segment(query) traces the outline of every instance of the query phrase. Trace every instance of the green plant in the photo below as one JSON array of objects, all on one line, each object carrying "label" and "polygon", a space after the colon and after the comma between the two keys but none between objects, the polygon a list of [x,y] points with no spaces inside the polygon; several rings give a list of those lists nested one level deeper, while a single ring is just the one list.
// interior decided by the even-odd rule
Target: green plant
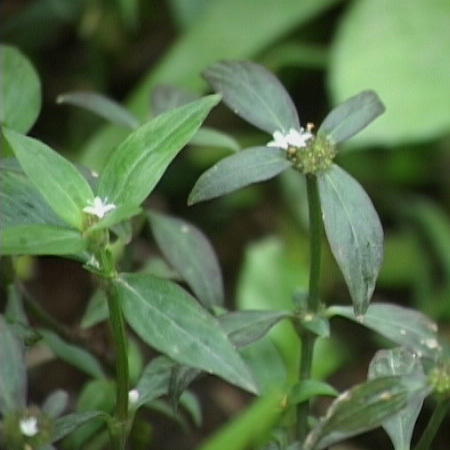
[{"label": "green plant", "polygon": [[[263,67],[249,62],[225,62],[212,65],[203,75],[219,94],[193,100],[164,112],[144,125],[126,110],[99,95],[76,93],[61,96],[59,101],[80,105],[132,130],[111,154],[99,174],[77,167],[38,140],[26,136],[39,113],[39,83],[33,69],[13,47],[2,48],[5,67],[21,64],[31,93],[19,90],[13,68],[4,82],[11,97],[5,99],[2,128],[4,142],[15,157],[2,159],[2,256],[55,255],[79,261],[98,284],[95,305],[84,319],[90,323],[108,319],[116,353],[114,377],[106,363],[97,359],[82,342],[72,342],[66,332],[25,295],[26,306],[46,327],[31,327],[22,306],[22,286],[12,269],[8,279],[8,306],[4,317],[0,317],[0,411],[3,417],[3,439],[8,448],[48,448],[88,422],[92,427],[86,438],[109,435],[111,448],[124,449],[128,440],[133,441],[133,425],[140,407],[155,405],[155,401],[167,395],[175,411],[179,403],[195,416],[196,404],[184,391],[201,372],[211,373],[251,393],[262,391],[262,401],[249,411],[246,424],[264,423],[265,436],[256,444],[270,450],[280,448],[318,450],[383,424],[397,449],[409,448],[413,428],[424,398],[432,392],[440,399],[434,416],[417,449],[428,447],[445,413],[449,392],[449,367],[441,352],[435,324],[419,312],[389,304],[369,304],[382,263],[383,234],[379,218],[367,194],[351,176],[334,164],[338,144],[355,135],[385,110],[374,91],[363,91],[331,111],[315,133],[313,125],[301,126],[293,103],[279,81]],[[311,256],[308,292],[295,292],[290,310],[226,312],[219,265],[212,248],[202,233],[189,223],[141,207],[179,151],[193,139],[234,141],[218,132],[200,128],[204,119],[221,98],[235,113],[274,137],[269,144],[242,150],[220,161],[200,177],[189,196],[189,204],[211,199],[293,169],[306,178]],[[339,395],[322,418],[311,425],[310,400],[320,395],[337,396],[333,386],[311,378],[315,338],[330,335],[330,318],[343,316],[381,334],[402,347],[376,353],[369,369],[369,380]],[[58,355],[92,377],[83,402],[89,410],[63,415],[68,397],[61,391],[54,392],[40,408],[27,406],[24,346],[41,339]],[[291,321],[302,349],[297,379],[292,385],[283,381],[275,391],[264,390],[248,366],[244,348],[258,342],[279,321]],[[139,217],[148,223],[163,254],[191,290],[195,298],[167,277],[120,271],[121,259],[134,234],[131,219]],[[354,307],[324,305],[319,296],[322,222],[333,253],[346,282]],[[130,378],[133,352],[125,324],[160,355]],[[230,448],[230,436],[219,435],[203,448]],[[102,398],[89,409],[90,393],[100,392]],[[16,104],[22,104],[27,114],[14,115]],[[268,371],[278,370],[259,360]],[[250,444],[244,439],[235,449]],[[177,103],[187,102],[181,94]]]}]

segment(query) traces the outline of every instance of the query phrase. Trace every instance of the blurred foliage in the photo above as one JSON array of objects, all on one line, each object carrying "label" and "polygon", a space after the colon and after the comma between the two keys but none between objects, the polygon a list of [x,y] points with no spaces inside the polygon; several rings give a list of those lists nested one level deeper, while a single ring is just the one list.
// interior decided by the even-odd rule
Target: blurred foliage
[{"label": "blurred foliage", "polygon": [[[43,110],[30,133],[55,147],[75,161],[99,170],[114,147],[126,135],[127,130],[103,123],[100,119],[75,108],[56,105],[55,100],[63,92],[94,91],[124,103],[142,122],[151,116],[150,94],[158,85],[174,85],[199,93],[207,89],[199,74],[209,64],[225,59],[254,59],[274,70],[294,99],[302,122],[320,123],[329,108],[365,88],[375,89],[386,106],[386,115],[354,141],[356,149],[339,154],[339,164],[357,178],[367,190],[381,216],[386,234],[385,260],[374,300],[381,299],[417,308],[440,322],[442,333],[449,335],[450,309],[450,116],[449,112],[450,46],[448,23],[450,4],[447,0],[348,1],[338,0],[209,0],[153,0],[11,0],[0,3],[2,42],[19,47],[37,69],[43,86]],[[249,188],[228,198],[187,209],[186,198],[199,172],[223,155],[224,149],[196,148],[181,155],[170,168],[152,198],[169,211],[194,221],[211,236],[226,274],[228,300],[243,308],[277,308],[290,304],[293,289],[306,286],[308,263],[304,189],[300,182],[283,177],[279,184],[272,182]],[[265,144],[267,139],[222,108],[217,108],[208,122],[236,137],[241,146]],[[277,346],[260,349],[278,361],[280,355],[292,364],[286,378],[292,377],[298,345],[289,327],[277,326],[272,335]],[[329,253],[324,256],[322,299],[349,304],[348,294]],[[339,342],[333,350],[324,346],[323,357],[317,358],[315,369],[320,378],[338,370],[351,355],[344,353]],[[247,428],[231,424],[246,436],[233,435],[240,442],[252,441]],[[264,405],[254,405],[255,411],[267,411]],[[270,414],[264,420],[275,420]]]}]

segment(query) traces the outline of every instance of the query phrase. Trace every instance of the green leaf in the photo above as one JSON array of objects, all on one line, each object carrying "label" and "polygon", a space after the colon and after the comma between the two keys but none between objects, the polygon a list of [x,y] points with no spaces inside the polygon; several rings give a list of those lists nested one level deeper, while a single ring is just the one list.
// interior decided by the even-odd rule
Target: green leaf
[{"label": "green leaf", "polygon": [[253,125],[271,134],[278,130],[286,134],[291,128],[299,130],[300,124],[295,105],[284,87],[274,75],[262,66],[248,61],[225,61],[214,64],[203,72],[203,76],[216,92],[222,94],[224,103],[235,113]]},{"label": "green leaf", "polygon": [[115,150],[111,155],[106,166],[99,179],[98,194],[101,198],[107,197],[110,202],[115,204],[126,203],[140,205],[150,193],[163,175],[169,164],[195,133],[209,112],[220,100],[219,95],[205,97],[189,104],[167,112],[158,116],[129,135]]},{"label": "green leaf", "polygon": [[56,442],[60,440],[65,437],[84,424],[96,419],[100,419],[107,420],[108,416],[104,412],[100,411],[88,411],[86,412],[82,412],[69,414],[60,418],[56,420],[55,424],[55,428],[52,439],[52,442]]},{"label": "green leaf", "polygon": [[15,158],[7,158],[0,161],[1,178],[0,203],[2,207],[2,213],[0,219],[1,227],[3,228],[21,225],[32,225],[39,224],[65,226],[65,224],[54,212],[50,207],[45,199],[26,176]]},{"label": "green leaf", "polygon": [[426,376],[388,376],[367,381],[366,383],[358,385],[340,395],[328,409],[327,413],[311,431],[304,444],[304,450],[321,450],[333,444],[380,426],[386,419],[407,406],[410,400],[422,395],[429,390]]},{"label": "green leaf", "polygon": [[97,324],[106,320],[109,316],[109,311],[105,292],[101,289],[97,289],[89,300],[88,304],[81,320],[80,325],[81,329],[89,328]]},{"label": "green leaf", "polygon": [[349,307],[339,306],[331,306],[327,311],[331,316],[336,315],[345,317],[375,331],[383,336],[400,345],[414,352],[419,356],[424,356],[428,358],[437,359],[441,350],[437,337],[437,325],[426,316],[417,311],[392,304],[382,303],[377,303],[370,305],[365,315],[361,320],[357,320]]},{"label": "green leaf", "polygon": [[66,255],[79,253],[87,247],[87,240],[80,234],[78,230],[48,225],[24,225],[14,227],[2,228],[1,233],[1,246],[3,255],[15,255],[19,254],[28,255]]},{"label": "green leaf", "polygon": [[318,135],[324,135],[334,143],[337,144],[346,140],[358,133],[385,111],[385,107],[381,102],[376,93],[372,91],[364,91],[347,100],[343,103],[339,105],[330,112],[322,123],[318,131]]},{"label": "green leaf", "polygon": [[24,408],[26,404],[27,384],[26,369],[24,359],[24,348],[23,344],[15,334],[2,315],[0,315],[0,412],[4,415],[9,412],[15,411]]},{"label": "green leaf", "polygon": [[198,450],[242,450],[252,448],[258,448],[263,437],[262,434],[267,433],[278,421],[283,411],[282,404],[284,395],[278,391],[273,391],[262,397],[257,399],[241,414],[232,421],[227,424],[202,445]]},{"label": "green leaf", "polygon": [[351,296],[356,316],[364,315],[372,296],[383,259],[383,230],[377,214],[370,199],[359,183],[343,170],[334,164],[330,170],[318,176],[319,192],[326,234],[333,254],[344,277]]},{"label": "green leaf", "polygon": [[135,406],[137,408],[162,396],[167,394],[171,375],[173,368],[177,365],[174,361],[165,356],[158,356],[151,361],[145,368],[135,388],[138,392],[139,396]]},{"label": "green leaf", "polygon": [[189,366],[177,364],[172,370],[169,385],[168,394],[173,408],[176,410],[178,406],[181,397],[193,380],[195,380],[201,372],[199,369],[193,368]]},{"label": "green leaf", "polygon": [[39,334],[41,335],[46,345],[51,349],[54,354],[62,360],[72,365],[87,374],[95,378],[101,378],[105,376],[102,368],[98,361],[89,353],[85,350],[81,348],[63,341],[61,338],[51,331],[42,329],[38,329]]},{"label": "green leaf", "polygon": [[331,396],[335,397],[339,395],[338,391],[329,384],[319,380],[310,379],[308,380],[304,380],[295,385],[292,389],[289,395],[289,403],[293,405],[305,402],[314,397],[319,396]]},{"label": "green leaf", "polygon": [[215,147],[228,149],[234,151],[240,150],[240,145],[234,138],[227,134],[211,128],[207,127],[201,127],[192,138],[189,144],[194,145],[208,147]]},{"label": "green leaf", "polygon": [[68,403],[69,398],[69,394],[65,391],[61,389],[58,389],[50,394],[45,400],[41,407],[42,411],[46,413],[51,418],[55,419],[61,415],[66,408]]},{"label": "green leaf", "polygon": [[290,313],[286,311],[267,311],[250,310],[246,311],[240,311],[224,314],[217,317],[221,327],[226,333],[231,342],[238,348],[246,346],[264,337],[271,328],[283,319],[289,317]]},{"label": "green leaf", "polygon": [[256,390],[251,375],[237,352],[231,344],[213,316],[209,314],[186,292],[171,282],[164,280],[142,275],[123,275],[114,282],[118,291],[120,302],[127,321],[136,333],[149,345],[166,354],[177,362],[195,367],[217,375],[232,383],[252,392]]},{"label": "green leaf", "polygon": [[83,221],[83,208],[95,198],[87,181],[71,163],[40,141],[17,133],[11,130],[4,129],[3,134],[11,146],[23,170],[51,207],[64,221],[78,229],[82,229]]},{"label": "green leaf", "polygon": [[211,245],[201,231],[186,221],[156,213],[151,211],[147,215],[155,239],[159,247],[168,261],[189,285],[198,299],[206,308],[221,305],[224,300],[223,283],[219,263]]},{"label": "green leaf", "polygon": [[291,166],[291,162],[287,159],[284,151],[280,149],[269,147],[261,146],[249,148],[227,157],[221,160],[216,164],[200,176],[193,188],[189,196],[188,201],[189,205],[224,195],[254,183],[267,180],[274,177]]},{"label": "green leaf", "polygon": [[[200,93],[207,89],[198,74],[205,68],[219,60],[228,59],[244,59],[260,54],[263,50],[316,17],[342,0],[285,0],[281,2],[277,0],[228,0],[212,2],[198,22],[179,38],[156,66],[151,68],[128,99],[127,106],[141,121],[148,117],[149,109],[148,94],[157,86],[161,84],[174,85]],[[105,126],[84,146],[81,158],[84,164],[100,171],[109,156],[111,150],[125,135],[124,130],[117,127]]]},{"label": "green leaf", "polygon": [[103,118],[113,123],[127,128],[134,129],[138,128],[140,124],[139,120],[130,112],[124,107],[118,103],[100,94],[89,92],[72,92],[59,95],[56,100],[58,104],[68,104],[77,106],[86,109]]},{"label": "green leaf", "polygon": [[[416,374],[423,375],[424,373],[420,359],[413,353],[400,346],[391,350],[381,350],[376,353],[369,366],[368,378],[371,379],[394,375],[407,375]],[[383,427],[389,436],[394,446],[395,450],[410,450],[412,436],[415,424],[421,409],[425,395],[414,398],[411,400],[406,408],[382,423]]]},{"label": "green leaf", "polygon": [[450,75],[450,60],[444,56],[450,53],[450,42],[448,38],[448,18],[450,14],[450,3],[446,0],[427,2],[420,0],[401,0],[394,2],[387,0],[364,0],[351,3],[339,22],[336,35],[333,41],[328,80],[333,99],[336,103],[340,103],[354,93],[369,87],[377,92],[388,107],[386,114],[370,127],[352,140],[352,144],[361,145],[373,144],[394,146],[402,143],[437,139],[449,132],[450,126],[448,107],[450,103],[450,91],[447,86]]},{"label": "green leaf", "polygon": [[0,45],[2,75],[0,80],[1,86],[2,103],[0,111],[0,125],[8,127],[22,133],[27,133],[31,128],[35,122],[40,112],[42,100],[41,97],[41,84],[38,75],[30,62],[17,48],[7,45]]}]

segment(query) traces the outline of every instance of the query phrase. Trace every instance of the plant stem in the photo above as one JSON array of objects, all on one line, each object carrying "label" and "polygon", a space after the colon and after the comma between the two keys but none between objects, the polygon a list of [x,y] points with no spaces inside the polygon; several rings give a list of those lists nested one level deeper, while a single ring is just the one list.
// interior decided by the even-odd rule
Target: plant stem
[{"label": "plant stem", "polygon": [[127,344],[124,321],[115,286],[109,281],[106,282],[105,291],[107,296],[112,334],[115,348],[116,358],[116,398],[115,415],[116,421],[115,425],[111,430],[116,449],[124,450],[128,432],[128,403],[129,381],[129,373],[127,353]]},{"label": "plant stem", "polygon": [[[321,255],[321,235],[322,223],[320,201],[318,189],[317,179],[315,175],[306,175],[309,218],[310,248],[310,265],[309,288],[307,304],[308,312],[315,314],[318,312],[320,303],[319,298],[320,277]],[[311,377],[314,345],[316,337],[313,333],[308,330],[300,329],[300,336],[302,345],[299,374],[299,381],[306,380]],[[304,402],[299,404],[297,411],[297,436],[301,443],[303,442],[308,432],[308,428],[309,402]]]},{"label": "plant stem", "polygon": [[442,422],[445,417],[450,405],[448,399],[446,399],[439,401],[430,419],[426,428],[423,433],[421,438],[419,442],[415,448],[415,450],[426,450],[430,449],[433,440]]}]

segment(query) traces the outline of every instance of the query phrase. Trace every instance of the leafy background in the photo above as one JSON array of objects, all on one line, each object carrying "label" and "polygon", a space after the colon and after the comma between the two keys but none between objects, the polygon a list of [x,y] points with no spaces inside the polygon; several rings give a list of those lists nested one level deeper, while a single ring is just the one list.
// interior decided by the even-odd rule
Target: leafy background
[{"label": "leafy background", "polygon": [[[29,58],[40,74],[43,92],[42,112],[30,133],[50,145],[72,160],[100,170],[109,152],[127,133],[126,129],[108,124],[88,112],[55,103],[57,96],[67,91],[84,90],[99,92],[126,104],[141,121],[151,115],[151,91],[159,85],[174,85],[200,94],[208,89],[198,73],[220,59],[254,59],[275,72],[295,100],[302,123],[321,123],[329,108],[364,89],[375,89],[387,107],[385,115],[339,150],[339,164],[351,173],[367,190],[381,216],[386,235],[385,259],[374,301],[383,300],[420,309],[440,323],[441,333],[448,336],[450,317],[450,89],[450,59],[449,2],[445,0],[377,0],[315,0],[227,0],[162,0],[150,2],[142,0],[31,0],[13,0],[0,4],[2,42],[18,46]],[[289,172],[278,180],[251,187],[219,200],[188,208],[185,200],[199,174],[230,151],[226,149],[192,146],[175,160],[147,204],[197,224],[211,238],[224,270],[227,303],[239,308],[289,308],[293,289],[306,286],[308,262],[304,185]],[[54,258],[20,259],[21,276],[28,278],[28,287],[49,312],[69,326],[77,327],[93,287],[76,264]],[[157,412],[151,415],[154,448],[193,448],[247,405],[248,397],[226,384],[207,378],[194,385],[204,408],[204,425],[186,436],[176,424]],[[357,327],[335,320],[332,331],[336,342],[321,341],[315,374],[330,377],[340,390],[366,378],[368,362],[381,342]],[[45,353],[36,355],[41,364],[30,363],[30,396],[37,404],[56,385],[77,394],[86,378],[63,363],[47,361]],[[231,133],[241,146],[266,144],[268,138],[232,115],[224,106],[212,113],[207,123]],[[330,253],[325,254],[321,297],[330,302],[348,304],[348,294]],[[124,263],[129,268],[139,267],[158,254],[146,231],[140,233]],[[297,350],[290,327],[279,325],[270,336],[289,362],[287,377],[294,375]],[[382,431],[372,432],[364,448],[389,448]],[[100,348],[108,346],[95,326],[88,335]],[[444,449],[449,437],[444,429],[435,447]],[[275,382],[280,373],[264,373],[260,371],[267,384]],[[426,403],[418,427],[425,423],[430,410]],[[255,418],[248,413],[248,426]]]}]

